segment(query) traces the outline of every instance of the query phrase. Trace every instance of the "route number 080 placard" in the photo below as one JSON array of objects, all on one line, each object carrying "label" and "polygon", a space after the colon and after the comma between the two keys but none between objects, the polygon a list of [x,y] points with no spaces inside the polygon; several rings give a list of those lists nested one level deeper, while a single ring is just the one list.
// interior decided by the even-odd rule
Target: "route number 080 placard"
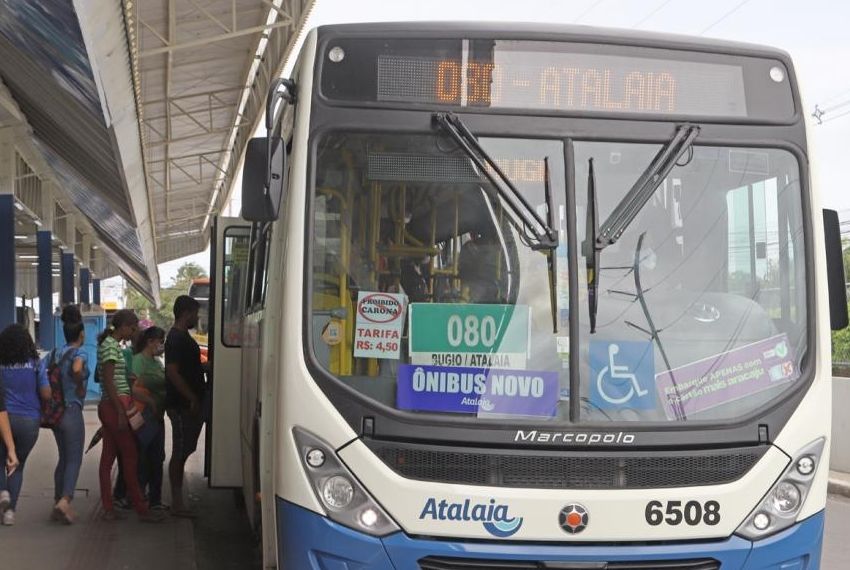
[{"label": "route number 080 placard", "polygon": [[415,303],[410,306],[410,356],[413,364],[452,366],[477,366],[516,369],[526,369],[527,360],[530,320],[528,307],[523,305],[471,304],[445,304]]}]

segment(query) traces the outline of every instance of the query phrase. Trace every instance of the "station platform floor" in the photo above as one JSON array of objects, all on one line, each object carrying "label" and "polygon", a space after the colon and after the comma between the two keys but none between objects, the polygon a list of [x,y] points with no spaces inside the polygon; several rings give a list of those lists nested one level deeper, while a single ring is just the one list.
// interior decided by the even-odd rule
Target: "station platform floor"
[{"label": "station platform floor", "polygon": [[[232,490],[210,490],[203,476],[203,433],[197,452],[189,459],[186,488],[189,492],[189,503],[199,516],[194,520],[170,517],[160,524],[141,524],[131,511],[124,520],[106,522],[100,519],[101,509],[97,470],[101,447],[100,443],[85,455],[74,503],[79,520],[70,526],[50,521],[53,499],[53,473],[57,456],[53,433],[42,429],[38,441],[27,462],[14,526],[0,526],[0,569],[39,570],[46,568],[69,570],[219,570],[248,570],[258,567],[258,552],[244,513],[239,507]],[[87,443],[99,426],[95,406],[90,406],[84,411]],[[170,503],[170,496],[166,470],[162,501]],[[170,449],[170,431],[166,436],[166,446]],[[166,466],[171,453],[167,448]]]}]

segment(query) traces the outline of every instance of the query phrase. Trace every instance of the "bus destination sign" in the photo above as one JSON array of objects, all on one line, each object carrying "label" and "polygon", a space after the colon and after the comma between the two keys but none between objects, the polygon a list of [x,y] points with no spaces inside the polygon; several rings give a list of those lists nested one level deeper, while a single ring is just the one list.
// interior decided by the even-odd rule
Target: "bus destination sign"
[{"label": "bus destination sign", "polygon": [[538,51],[493,50],[485,57],[439,57],[380,54],[377,58],[377,100],[386,102],[417,103],[483,108],[640,114],[745,117],[747,113],[743,68],[735,65],[640,57],[542,50]]}]

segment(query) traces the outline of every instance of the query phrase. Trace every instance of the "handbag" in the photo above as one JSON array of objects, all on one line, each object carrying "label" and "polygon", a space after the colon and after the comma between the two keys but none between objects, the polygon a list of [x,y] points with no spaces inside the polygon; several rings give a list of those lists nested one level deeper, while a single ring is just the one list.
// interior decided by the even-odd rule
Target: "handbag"
[{"label": "handbag", "polygon": [[128,421],[131,428],[134,432],[138,431],[145,425],[145,420],[142,413],[141,414],[135,406],[130,406],[132,407],[126,410]]},{"label": "handbag", "polygon": [[144,419],[131,395],[119,395],[119,399],[124,408],[128,423],[132,431],[137,432],[144,424]]}]

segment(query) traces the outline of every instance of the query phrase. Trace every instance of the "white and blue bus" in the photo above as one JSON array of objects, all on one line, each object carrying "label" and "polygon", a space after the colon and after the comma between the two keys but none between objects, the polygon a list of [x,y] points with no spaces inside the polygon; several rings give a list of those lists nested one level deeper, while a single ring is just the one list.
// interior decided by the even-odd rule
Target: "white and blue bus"
[{"label": "white and blue bus", "polygon": [[587,28],[496,24],[399,23],[325,26],[308,33],[291,78],[275,82],[268,100],[268,137],[251,141],[245,159],[242,219],[217,219],[215,230],[212,331],[213,395],[208,464],[211,485],[242,488],[252,523],[263,537],[264,565],[288,569],[491,569],[816,570],[820,564],[830,445],[830,327],[846,326],[847,314],[836,213],[822,210],[812,180],[803,109],[791,59],[778,49],[703,39]]}]

